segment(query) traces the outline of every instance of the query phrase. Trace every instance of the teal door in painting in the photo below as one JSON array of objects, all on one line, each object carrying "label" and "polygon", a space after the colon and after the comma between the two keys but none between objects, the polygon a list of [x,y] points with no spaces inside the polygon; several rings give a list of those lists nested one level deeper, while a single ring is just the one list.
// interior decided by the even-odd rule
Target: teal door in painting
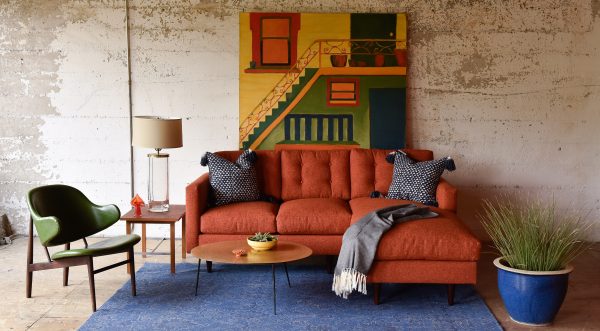
[{"label": "teal door in painting", "polygon": [[405,147],[405,136],[406,118],[405,114],[406,96],[406,89],[400,88],[373,88],[369,90],[370,148],[383,149],[397,149]]}]

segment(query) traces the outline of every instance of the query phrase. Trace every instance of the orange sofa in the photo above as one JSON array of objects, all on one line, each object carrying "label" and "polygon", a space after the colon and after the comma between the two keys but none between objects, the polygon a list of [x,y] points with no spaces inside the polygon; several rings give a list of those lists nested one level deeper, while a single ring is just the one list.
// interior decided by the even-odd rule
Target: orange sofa
[{"label": "orange sofa", "polygon": [[[278,233],[280,239],[301,243],[311,248],[315,255],[335,256],[339,253],[344,232],[352,224],[371,211],[379,208],[410,202],[406,201],[370,197],[371,191],[386,193],[392,178],[393,165],[386,162],[385,157],[391,150],[359,149],[326,151],[306,150],[256,151],[258,158],[256,165],[261,192],[284,202],[279,204],[262,201],[236,203],[212,208],[208,208],[209,187],[208,174],[204,174],[186,187],[186,205],[187,217],[186,240],[188,252],[200,244],[226,240],[242,239],[256,232]],[[436,197],[440,207],[430,207],[440,216],[436,218],[413,221],[396,225],[381,238],[375,259],[367,278],[369,283],[374,283],[374,302],[379,303],[380,283],[435,283],[448,284],[448,303],[453,304],[454,284],[474,284],[476,280],[476,265],[480,252],[480,242],[456,216],[456,189],[442,178],[437,188]],[[414,159],[421,161],[434,159],[431,151],[406,149],[407,154]],[[216,154],[233,161],[240,155],[241,151],[224,151]]]}]

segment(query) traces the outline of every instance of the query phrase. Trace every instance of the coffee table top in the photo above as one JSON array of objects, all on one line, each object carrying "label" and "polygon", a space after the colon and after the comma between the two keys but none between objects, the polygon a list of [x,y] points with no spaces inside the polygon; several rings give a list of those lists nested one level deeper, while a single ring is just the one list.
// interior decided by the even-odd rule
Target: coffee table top
[{"label": "coffee table top", "polygon": [[[191,250],[191,254],[200,259],[215,262],[233,264],[265,264],[282,263],[294,261],[302,259],[312,255],[312,250],[306,246],[296,243],[285,241],[278,241],[277,245],[270,250],[264,251],[255,251],[247,244],[246,240],[235,240],[229,241],[217,242],[198,246]],[[232,250],[241,248],[247,251],[247,256],[236,257]]]}]

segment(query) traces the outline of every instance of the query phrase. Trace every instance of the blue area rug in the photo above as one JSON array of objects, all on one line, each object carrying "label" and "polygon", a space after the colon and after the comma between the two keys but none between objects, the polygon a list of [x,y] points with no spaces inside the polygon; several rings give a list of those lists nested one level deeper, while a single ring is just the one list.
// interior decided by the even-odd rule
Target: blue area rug
[{"label": "blue area rug", "polygon": [[168,265],[147,263],[136,273],[138,297],[131,297],[129,281],[120,289],[82,326],[81,330],[197,330],[203,329],[230,330],[262,329],[267,330],[396,330],[502,330],[488,308],[472,286],[456,286],[455,306],[447,306],[446,287],[442,285],[397,284],[383,284],[380,305],[373,305],[372,295],[354,295],[348,300],[341,299],[331,292],[332,275],[327,274],[323,267],[289,265],[289,272],[292,288],[288,287],[283,267],[276,268],[277,315],[273,315],[272,298],[272,275],[270,266],[257,266],[213,265],[213,273],[206,273],[204,263],[201,270],[198,297],[194,296],[196,264],[185,263],[177,265],[177,275],[170,275]]}]

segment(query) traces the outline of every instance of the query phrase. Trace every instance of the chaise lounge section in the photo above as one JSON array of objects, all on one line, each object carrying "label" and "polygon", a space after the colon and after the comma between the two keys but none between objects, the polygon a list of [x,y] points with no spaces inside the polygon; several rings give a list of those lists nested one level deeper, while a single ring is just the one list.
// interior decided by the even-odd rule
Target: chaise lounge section
[{"label": "chaise lounge section", "polygon": [[[335,256],[339,254],[343,234],[349,226],[371,211],[388,206],[415,202],[369,197],[374,190],[386,194],[392,178],[393,166],[384,159],[391,150],[361,149],[324,151],[302,150],[256,151],[258,157],[256,166],[261,192],[282,202],[278,203],[262,201],[244,202],[209,208],[209,185],[208,174],[204,174],[186,187],[187,226],[186,231],[187,251],[201,244],[227,240],[242,239],[256,232],[266,232],[277,233],[281,239],[303,244],[311,248],[315,255]],[[407,222],[395,226],[381,238],[374,263],[368,275],[367,281],[374,284],[374,302],[379,303],[380,283],[433,283],[448,284],[448,303],[453,304],[453,284],[476,284],[476,268],[481,246],[480,242],[456,216],[456,189],[443,179],[438,184],[436,195],[439,207],[429,207],[440,216],[435,218]],[[433,160],[433,152],[426,150],[404,149],[411,158],[420,161]],[[216,154],[231,161],[235,160],[242,151],[225,151]]]}]

